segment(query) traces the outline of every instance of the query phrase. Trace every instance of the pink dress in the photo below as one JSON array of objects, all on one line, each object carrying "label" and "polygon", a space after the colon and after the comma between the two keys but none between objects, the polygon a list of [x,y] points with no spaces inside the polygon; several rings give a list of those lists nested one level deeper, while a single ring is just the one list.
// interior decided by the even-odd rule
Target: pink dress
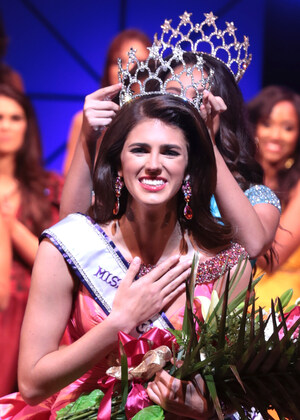
[{"label": "pink dress", "polygon": [[[56,412],[71,402],[76,400],[82,393],[88,393],[99,387],[97,383],[99,379],[104,377],[106,371],[110,366],[115,365],[115,360],[118,354],[116,349],[116,353],[112,352],[83,376],[37,406],[30,406],[25,403],[19,393],[15,393],[2,398],[0,398],[0,418],[3,420],[42,420],[47,419],[54,420],[56,417]],[[84,285],[81,283],[74,302],[72,312],[68,326],[68,330],[72,342],[75,341],[96,325],[104,320],[107,315]],[[201,263],[198,268],[199,277],[195,291],[195,296],[204,295],[210,297],[213,288],[214,282],[218,277],[225,261],[227,262],[228,269],[237,263],[240,256],[246,256],[244,249],[237,244],[233,244],[230,248],[218,254],[207,262]],[[168,318],[170,322],[176,328],[181,327],[184,311],[184,307]],[[107,238],[109,242],[105,245],[113,245],[111,241]],[[100,228],[101,232],[105,236],[104,232]]]}]

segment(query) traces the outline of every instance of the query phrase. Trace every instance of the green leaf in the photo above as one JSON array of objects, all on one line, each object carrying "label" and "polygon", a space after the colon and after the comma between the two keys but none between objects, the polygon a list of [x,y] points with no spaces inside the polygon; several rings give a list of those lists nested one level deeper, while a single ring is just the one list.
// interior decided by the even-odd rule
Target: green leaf
[{"label": "green leaf", "polygon": [[128,365],[126,353],[125,354],[124,348],[121,342],[118,344],[120,345],[121,355],[121,383],[122,401],[121,408],[124,409],[125,407],[128,395]]},{"label": "green leaf", "polygon": [[155,405],[153,405],[151,406],[146,407],[137,413],[132,419],[133,420],[165,420],[164,411],[161,406]]},{"label": "green leaf", "polygon": [[223,420],[224,418],[221,407],[216,388],[214,380],[213,375],[205,375],[204,378],[209,394],[213,402],[217,415],[220,420]]},{"label": "green leaf", "polygon": [[[79,397],[76,401],[69,404],[65,407],[58,411],[56,419],[58,420],[62,420],[66,419],[70,420],[72,419],[87,418],[88,415],[98,411],[99,406],[104,394],[100,389],[95,389],[89,394],[84,394]],[[82,417],[83,414],[86,417]]]},{"label": "green leaf", "polygon": [[[280,299],[283,308],[284,308],[288,305],[293,295],[293,289],[288,289],[281,295],[279,299]],[[279,312],[279,307],[277,302],[276,308],[276,312]]]},{"label": "green leaf", "polygon": [[226,328],[226,319],[228,304],[229,287],[230,279],[230,270],[229,270],[227,275],[224,294],[221,319],[219,327],[218,342],[217,349],[223,349],[225,345],[226,335],[225,326]]}]

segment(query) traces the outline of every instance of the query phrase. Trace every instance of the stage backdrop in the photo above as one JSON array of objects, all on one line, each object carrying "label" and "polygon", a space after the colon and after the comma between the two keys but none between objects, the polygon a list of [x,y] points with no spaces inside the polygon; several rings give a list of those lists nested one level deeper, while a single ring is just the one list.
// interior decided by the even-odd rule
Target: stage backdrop
[{"label": "stage backdrop", "polygon": [[262,84],[263,37],[265,0],[212,0],[208,1],[190,0],[153,0],[148,2],[132,0],[1,0],[0,8],[9,42],[6,61],[22,75],[26,91],[33,101],[39,120],[43,142],[46,166],[61,173],[65,153],[66,141],[72,116],[82,107],[85,95],[98,88],[107,47],[114,36],[122,29],[133,27],[141,29],[152,38],[155,32],[160,32],[160,26],[165,19],[172,19],[174,25],[178,23],[178,18],[185,10],[193,13],[192,18],[194,22],[203,20],[203,13],[212,11],[219,17],[218,23],[223,29],[226,21],[233,21],[238,29],[238,35],[242,40],[244,34],[250,37],[250,48],[253,55],[253,60],[240,85],[246,101],[259,91]]}]

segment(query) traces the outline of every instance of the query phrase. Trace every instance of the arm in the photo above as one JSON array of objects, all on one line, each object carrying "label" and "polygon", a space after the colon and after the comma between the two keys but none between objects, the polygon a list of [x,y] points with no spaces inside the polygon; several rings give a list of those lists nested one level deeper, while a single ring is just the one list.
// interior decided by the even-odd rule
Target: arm
[{"label": "arm", "polygon": [[99,90],[87,96],[84,105],[82,126],[75,150],[74,156],[65,181],[60,208],[60,219],[71,213],[79,211],[85,214],[91,204],[92,196],[92,170],[96,153],[97,142],[101,136],[104,127],[110,123],[118,110],[119,106],[110,100],[121,90],[121,84],[117,84]]},{"label": "arm", "polygon": [[6,226],[10,236],[10,240],[13,247],[18,253],[21,257],[29,266],[33,265],[36,254],[38,247],[38,238],[17,218],[18,206],[16,203],[2,203],[1,208],[1,212]]},{"label": "arm", "polygon": [[280,215],[278,209],[271,204],[260,204],[252,206],[227,166],[214,141],[214,132],[216,132],[218,126],[219,114],[226,110],[226,106],[220,97],[214,97],[211,93],[205,92],[202,106],[200,110],[202,116],[206,122],[213,144],[217,167],[217,183],[215,197],[220,211],[223,217],[230,221],[235,230],[235,240],[241,244],[247,251],[252,259],[265,253],[270,247],[273,241],[276,230],[278,226]]},{"label": "arm", "polygon": [[12,250],[10,238],[9,233],[5,225],[1,212],[0,213],[0,239],[1,237],[0,246],[0,311],[6,309],[9,301],[10,291],[10,279],[12,259]]},{"label": "arm", "polygon": [[274,259],[272,268],[271,264],[267,264],[264,258],[260,257],[258,263],[262,268],[268,272],[277,270],[283,264],[284,264],[291,255],[300,245],[300,180],[291,193],[290,201],[284,210],[280,219],[280,224],[277,230],[273,246],[279,260]]},{"label": "arm", "polygon": [[64,164],[64,169],[63,171],[65,176],[66,176],[68,172],[75,152],[76,146],[79,136],[82,124],[83,114],[82,116],[82,111],[78,111],[75,115],[72,120],[68,138],[67,143],[67,152]]},{"label": "arm", "polygon": [[61,254],[48,240],[44,240],[40,245],[33,271],[30,293],[21,334],[21,344],[19,362],[19,385],[22,396],[31,405],[37,404],[78,378],[91,368],[109,352],[117,342],[117,334],[119,330],[129,333],[134,327],[155,314],[171,301],[178,292],[184,290],[184,280],[190,273],[191,262],[186,262],[179,263],[179,256],[172,257],[157,267],[151,272],[137,281],[133,281],[140,267],[140,258],[135,258],[117,291],[111,313],[105,320],[87,332],[80,338],[69,346],[59,347],[60,340],[63,334],[69,318],[73,301],[73,281],[68,268]]},{"label": "arm", "polygon": [[222,216],[226,219],[230,221],[235,230],[235,240],[241,244],[247,251],[252,259],[265,253],[271,246],[279,223],[280,213],[276,207],[268,203],[263,203],[252,206],[250,202],[238,184],[229,170],[224,160],[216,146],[214,146],[215,154],[217,165],[217,184],[215,197]]},{"label": "arm", "polygon": [[33,265],[38,248],[38,238],[23,224],[17,219],[15,219],[12,229],[11,234],[11,238],[13,246],[26,263],[31,267]]}]

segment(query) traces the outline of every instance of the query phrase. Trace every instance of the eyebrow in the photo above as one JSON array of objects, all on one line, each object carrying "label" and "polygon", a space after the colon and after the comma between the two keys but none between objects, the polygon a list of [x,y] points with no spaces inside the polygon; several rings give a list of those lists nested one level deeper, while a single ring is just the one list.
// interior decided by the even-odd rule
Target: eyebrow
[{"label": "eyebrow", "polygon": [[[149,147],[149,143],[141,142],[137,142],[129,145],[128,147],[137,147],[135,146],[144,147]],[[162,145],[161,146],[161,147],[174,148],[180,150],[181,150],[181,146],[174,144],[167,143]]]}]

